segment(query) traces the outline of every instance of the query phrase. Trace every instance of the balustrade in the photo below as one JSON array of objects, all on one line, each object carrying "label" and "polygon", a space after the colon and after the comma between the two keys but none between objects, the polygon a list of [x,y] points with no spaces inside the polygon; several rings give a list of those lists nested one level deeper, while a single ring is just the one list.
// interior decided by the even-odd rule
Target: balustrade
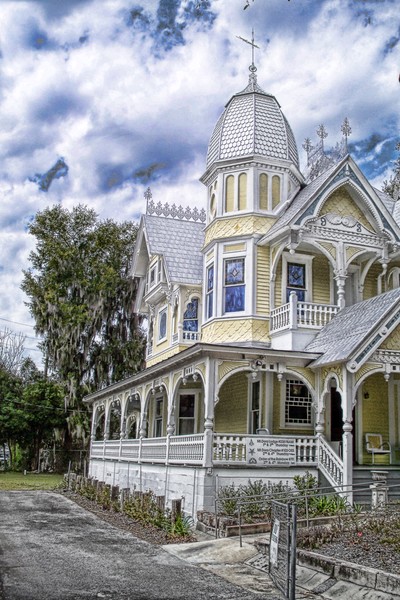
[{"label": "balustrade", "polygon": [[271,332],[288,329],[306,328],[319,329],[323,327],[336,315],[339,310],[339,306],[333,305],[321,304],[297,301],[297,297],[292,296],[290,302],[272,310],[271,313]]}]

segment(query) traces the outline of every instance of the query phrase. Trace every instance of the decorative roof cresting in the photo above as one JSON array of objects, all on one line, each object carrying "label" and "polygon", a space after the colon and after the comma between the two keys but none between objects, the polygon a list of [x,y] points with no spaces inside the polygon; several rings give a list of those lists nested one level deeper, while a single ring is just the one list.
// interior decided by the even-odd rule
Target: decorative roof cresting
[{"label": "decorative roof cresting", "polygon": [[172,204],[171,207],[168,203],[162,204],[159,200],[156,204],[153,199],[151,191],[149,186],[145,192],[144,196],[146,200],[146,214],[160,216],[174,219],[181,220],[205,223],[206,219],[206,213],[204,209],[198,210],[197,207],[191,208],[188,206],[185,208]]}]

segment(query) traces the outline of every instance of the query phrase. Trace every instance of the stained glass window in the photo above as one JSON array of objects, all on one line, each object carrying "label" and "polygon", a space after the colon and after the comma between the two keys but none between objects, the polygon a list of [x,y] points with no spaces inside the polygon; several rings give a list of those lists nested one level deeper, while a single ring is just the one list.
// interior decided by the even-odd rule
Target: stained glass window
[{"label": "stained glass window", "polygon": [[166,308],[159,312],[159,340],[166,338],[167,318],[167,310]]},{"label": "stained glass window", "polygon": [[225,276],[224,283],[224,300],[225,312],[232,312],[243,311],[245,307],[245,294],[244,275],[245,273],[244,258],[238,258],[236,259],[231,259],[225,260],[224,267]]},{"label": "stained glass window", "polygon": [[287,263],[287,303],[289,300],[290,292],[295,291],[299,301],[305,301],[306,281],[306,268],[304,264],[291,263]]},{"label": "stained glass window", "polygon": [[210,265],[207,269],[207,283],[206,306],[206,315],[207,319],[213,317],[213,299],[214,277],[214,265]]},{"label": "stained glass window", "polygon": [[187,304],[185,312],[184,311],[183,331],[196,332],[198,331],[198,299],[194,298]]}]

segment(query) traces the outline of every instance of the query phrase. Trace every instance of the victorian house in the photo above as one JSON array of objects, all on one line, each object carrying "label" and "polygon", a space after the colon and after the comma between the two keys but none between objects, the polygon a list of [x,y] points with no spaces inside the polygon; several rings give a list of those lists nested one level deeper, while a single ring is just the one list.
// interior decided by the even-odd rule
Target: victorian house
[{"label": "victorian house", "polygon": [[146,369],[85,399],[93,409],[90,475],[108,483],[162,494],[169,500],[183,497],[185,512],[195,515],[197,510],[211,508],[218,486],[254,480],[291,482],[293,475],[310,471],[349,498],[355,469],[379,467],[393,470],[400,460],[400,204],[373,188],[347,151],[348,120],[342,125],[343,139],[332,151],[324,148],[325,129],[319,127],[320,142],[313,148],[308,139],[304,145],[308,158],[306,173],[301,173],[295,138],[276,98],[259,87],[252,65],[248,86],[230,98],[211,135],[202,182],[207,200],[206,210],[184,209],[154,201],[148,190],[145,214],[141,217],[131,275],[139,281],[135,311],[148,317]]}]

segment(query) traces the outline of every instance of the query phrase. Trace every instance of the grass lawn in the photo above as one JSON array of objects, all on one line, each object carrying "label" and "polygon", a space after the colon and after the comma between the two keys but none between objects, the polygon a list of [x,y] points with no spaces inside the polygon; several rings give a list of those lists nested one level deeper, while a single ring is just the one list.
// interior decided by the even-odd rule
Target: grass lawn
[{"label": "grass lawn", "polygon": [[20,472],[6,472],[0,471],[0,490],[52,490],[61,483],[63,476],[59,474],[29,473],[25,475]]}]

